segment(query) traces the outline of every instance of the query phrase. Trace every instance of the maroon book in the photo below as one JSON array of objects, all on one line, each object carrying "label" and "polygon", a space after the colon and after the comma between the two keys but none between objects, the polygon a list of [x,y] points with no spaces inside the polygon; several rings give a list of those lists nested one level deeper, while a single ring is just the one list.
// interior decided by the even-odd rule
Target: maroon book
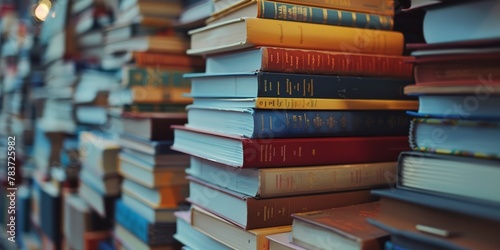
[{"label": "maroon book", "polygon": [[188,126],[173,126],[175,138],[172,149],[202,158],[235,167],[248,167],[252,168],[267,167],[317,165],[378,162],[393,161],[397,159],[400,152],[409,149],[408,136],[372,137],[347,137],[297,138],[274,138],[252,139],[189,128]]}]

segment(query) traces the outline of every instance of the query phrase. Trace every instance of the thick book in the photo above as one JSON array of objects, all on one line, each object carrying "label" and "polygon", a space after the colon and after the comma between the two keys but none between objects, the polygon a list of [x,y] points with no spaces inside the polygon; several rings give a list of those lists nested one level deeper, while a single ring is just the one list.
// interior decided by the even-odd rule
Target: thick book
[{"label": "thick book", "polygon": [[185,112],[123,112],[121,116],[124,134],[126,133],[150,140],[156,141],[159,140],[173,140],[173,131],[166,129],[175,124],[180,125],[187,123],[187,116]]},{"label": "thick book", "polygon": [[129,39],[119,41],[115,41],[108,43],[104,45],[104,51],[108,54],[127,52],[146,52],[169,53],[173,53],[180,54],[184,53],[189,46],[189,42],[183,38],[177,36],[155,35],[151,35],[149,36],[139,36],[133,37]]},{"label": "thick book", "polygon": [[192,249],[196,250],[200,249],[211,249],[230,250],[231,248],[211,238],[207,235],[194,228],[191,222],[191,211],[175,211],[176,221],[176,231],[174,235],[174,238],[184,245]]},{"label": "thick book", "polygon": [[242,228],[221,217],[214,214],[198,206],[193,206],[191,210],[191,223],[194,228],[202,233],[224,245],[226,247],[231,249],[248,250],[265,250],[269,249],[269,240],[265,237],[272,234],[287,232],[291,232],[291,226],[268,227],[249,230],[245,230]]},{"label": "thick book", "polygon": [[[304,137],[331,137],[354,136],[400,136],[408,134],[410,118],[405,111],[390,111],[380,110],[368,111],[340,110],[336,111],[322,110],[270,110],[246,108],[209,109],[191,104],[187,108],[188,122],[185,126],[201,129],[236,135],[249,138],[281,138]],[[207,123],[208,118],[211,122]]]},{"label": "thick book", "polygon": [[409,139],[410,147],[415,150],[431,153],[435,153],[453,155],[458,155],[472,157],[500,159],[500,142],[495,138],[500,138],[500,123],[498,120],[492,121],[468,120],[456,119],[415,118],[411,121]]},{"label": "thick book", "polygon": [[143,67],[135,65],[127,65],[123,67],[122,74],[122,85],[128,87],[138,86],[157,87],[165,87],[188,88],[190,87],[190,81],[184,78],[183,74],[191,72],[193,70],[188,68],[182,69],[178,67],[172,68],[161,68],[157,66],[145,66]]},{"label": "thick book", "polygon": [[123,153],[121,153],[119,157],[120,161],[119,172],[123,177],[138,183],[149,188],[154,188],[161,187],[182,185],[188,183],[185,179],[185,167],[190,163],[186,162],[186,165],[178,166],[154,166],[148,165]]},{"label": "thick book", "polygon": [[80,182],[78,193],[80,197],[88,203],[93,210],[97,212],[98,215],[102,218],[112,218],[114,213],[114,204],[115,200],[120,196],[118,195],[105,195],[107,196],[101,194],[96,190],[92,187],[88,185],[84,182]]},{"label": "thick book", "polygon": [[138,250],[177,250],[182,246],[177,242],[152,246],[147,244],[128,230],[125,227],[118,223],[115,223],[113,232],[113,236],[114,240],[118,242],[119,247],[115,249],[122,250],[127,250],[131,249]]},{"label": "thick book", "polygon": [[395,184],[394,176],[396,175],[396,162],[369,163],[363,164],[324,165],[318,166],[281,167],[273,168],[256,168],[240,169],[195,157],[191,157],[191,163],[186,171],[190,175],[206,182],[254,197],[264,198],[333,192],[377,188]]},{"label": "thick book", "polygon": [[409,79],[413,79],[413,65],[406,62],[408,56],[392,56],[380,54],[375,55],[367,54],[321,50],[309,50],[293,48],[273,47],[258,47],[239,51],[214,55],[210,55],[206,57],[206,73],[213,73],[241,72],[254,71],[281,72],[303,74],[316,74],[356,76],[391,77]]},{"label": "thick book", "polygon": [[150,140],[134,135],[126,133],[122,133],[119,137],[118,141],[120,145],[124,148],[128,148],[134,150],[144,153],[152,155],[169,154],[173,152],[170,148],[173,143],[173,140],[162,140],[154,141]]},{"label": "thick book", "polygon": [[494,160],[464,157],[413,151],[408,152],[404,152],[400,155],[398,168],[397,183],[398,187],[408,189],[414,191],[426,192],[435,195],[440,195],[475,203],[496,204],[500,207],[500,199],[496,193],[500,188],[500,184],[496,181],[500,176],[499,160]]},{"label": "thick book", "polygon": [[141,163],[141,166],[146,167],[146,169],[151,170],[158,166],[166,167],[177,166],[187,166],[189,163],[189,156],[172,150],[170,153],[154,155],[135,150],[127,148],[122,148],[121,155],[126,155],[125,157],[131,158]]},{"label": "thick book", "polygon": [[151,188],[147,187],[128,179],[124,179],[122,183],[122,192],[126,194],[135,198],[141,202],[154,209],[159,209],[166,208],[173,209],[177,207],[184,202],[189,193],[188,184],[173,186],[168,186]]},{"label": "thick book", "polygon": [[141,215],[141,211],[137,211],[123,203],[121,200],[117,200],[115,206],[115,219],[117,223],[121,224],[124,228],[128,230],[144,242],[149,245],[158,245],[171,243],[174,241],[173,236],[175,232],[175,223],[168,222],[166,223],[151,223],[145,218]]},{"label": "thick book", "polygon": [[[369,222],[395,235],[427,243],[438,247],[433,249],[494,249],[500,244],[499,233],[500,213],[498,213],[499,206],[488,206],[468,201],[464,201],[399,189],[373,190],[373,194],[381,197],[381,208],[379,214],[373,218],[367,218]],[[478,225],[473,227],[470,225]]]},{"label": "thick book", "polygon": [[125,112],[184,112],[185,110],[186,104],[182,103],[183,104],[167,103],[133,103],[129,104],[124,104],[122,110]]},{"label": "thick book", "polygon": [[98,192],[103,195],[119,195],[120,191],[120,187],[122,178],[118,173],[118,172],[113,174],[109,174],[102,176],[99,175],[90,168],[82,168],[79,173],[79,179],[83,182],[92,187]]},{"label": "thick book", "polygon": [[142,24],[137,22],[135,23],[126,23],[115,25],[110,26],[106,28],[101,31],[104,37],[104,42],[109,43],[115,41],[120,41],[132,38],[132,37],[141,36],[153,35],[162,32],[164,32],[165,28],[158,27],[152,26],[140,25]]},{"label": "thick book", "polygon": [[393,26],[393,20],[392,15],[381,15],[349,11],[338,9],[320,7],[308,6],[303,3],[292,4],[280,2],[264,0],[258,0],[245,3],[223,11],[214,13],[207,21],[208,24],[218,23],[241,17],[251,17],[290,21],[304,22],[352,27],[373,29],[380,30],[392,30]]},{"label": "thick book", "polygon": [[337,26],[266,19],[256,18],[239,18],[233,20],[208,26],[190,31],[191,39],[191,45],[187,53],[194,55],[206,55],[237,50],[257,46],[269,46],[338,51],[373,54],[402,55],[404,41],[402,33],[391,31],[383,31]]},{"label": "thick book", "polygon": [[165,67],[178,67],[198,69],[203,69],[205,66],[205,61],[202,57],[177,54],[156,53],[148,52],[134,52],[133,55],[135,64],[140,67],[154,66]]},{"label": "thick book", "polygon": [[195,98],[193,100],[193,105],[202,106],[215,109],[230,108],[251,108],[279,110],[353,110],[417,110],[419,106],[419,102],[415,100],[386,100],[364,99],[343,99],[321,98],[300,98],[296,97],[292,98],[274,97],[240,98]]},{"label": "thick book", "polygon": [[121,197],[122,202],[127,206],[136,211],[139,211],[142,217],[144,217],[148,222],[153,223],[166,223],[166,222],[170,223],[175,222],[174,212],[178,210],[178,208],[170,209],[160,208],[153,208],[149,206],[135,198],[125,193],[123,193]]},{"label": "thick book", "polygon": [[476,93],[482,98],[491,95],[498,95],[500,92],[500,85],[487,85],[479,84],[471,82],[466,82],[460,83],[456,82],[453,84],[443,83],[421,84],[409,85],[404,88],[405,94],[410,95],[416,96],[425,95],[464,95]]},{"label": "thick book", "polygon": [[370,190],[364,190],[308,195],[302,195],[286,197],[270,198],[264,198],[260,199],[214,185],[208,183],[188,175],[190,192],[188,201],[230,221],[247,230],[261,228],[291,225],[292,221],[291,214],[299,212],[306,212],[329,208],[345,206],[373,201],[375,199],[370,194]]},{"label": "thick book", "polygon": [[423,21],[423,30],[425,39],[427,43],[431,44],[466,41],[496,39],[500,38],[500,33],[495,24],[500,21],[500,16],[497,14],[500,9],[500,2],[493,0],[488,0],[484,1],[470,1],[462,2],[451,5],[438,5],[426,11]]},{"label": "thick book", "polygon": [[372,218],[378,215],[380,208],[380,202],[371,202],[355,205],[309,212],[292,214],[293,219],[292,230],[292,242],[300,246],[310,249],[326,249],[331,247],[331,244],[340,248],[353,249],[367,249],[380,250],[384,249],[384,242],[389,239],[389,233],[370,224],[365,219]]},{"label": "thick book", "polygon": [[81,163],[84,168],[92,169],[90,171],[101,176],[117,173],[118,165],[117,157],[121,146],[107,134],[86,131],[82,131],[79,135],[79,154],[81,158]]},{"label": "thick book", "polygon": [[[333,1],[315,0],[309,1],[287,0],[280,0],[283,2],[293,4],[302,4],[312,6],[327,8],[332,8],[346,10],[380,14],[389,15],[394,15],[394,1],[386,0],[373,0],[351,1]],[[236,7],[236,6],[244,4],[253,0],[214,0],[214,9],[216,13],[222,11]]]},{"label": "thick book", "polygon": [[234,167],[254,168],[265,167],[277,167],[311,165],[340,164],[346,164],[393,161],[397,158],[400,152],[408,149],[408,136],[378,137],[352,137],[324,138],[301,138],[251,139],[223,134],[214,133],[181,126],[174,126],[175,141],[172,148],[178,151],[209,160]]},{"label": "thick book", "polygon": [[291,232],[287,232],[283,233],[279,233],[266,236],[269,240],[269,249],[272,250],[307,250],[307,249],[292,243],[292,239]]},{"label": "thick book", "polygon": [[500,105],[500,97],[496,95],[490,95],[487,93],[450,95],[446,94],[423,95],[419,95],[418,110],[417,116],[421,116],[439,118],[461,119],[472,120],[490,120],[499,118],[498,106]]},{"label": "thick book", "polygon": [[191,89],[190,96],[197,97],[238,98],[272,97],[283,98],[319,98],[342,99],[396,100],[413,99],[415,98],[403,94],[404,87],[413,83],[413,80],[385,78],[324,75],[298,74],[266,72],[258,72],[224,73],[217,74],[203,73],[184,74],[184,76],[191,80]]}]

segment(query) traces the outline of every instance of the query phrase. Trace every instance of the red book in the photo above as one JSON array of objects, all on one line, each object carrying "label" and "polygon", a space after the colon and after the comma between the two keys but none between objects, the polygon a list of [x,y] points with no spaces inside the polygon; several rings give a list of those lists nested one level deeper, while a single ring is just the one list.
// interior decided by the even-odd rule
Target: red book
[{"label": "red book", "polygon": [[328,51],[270,47],[261,47],[233,53],[226,53],[207,57],[206,68],[206,73],[220,73],[235,72],[256,71],[281,72],[305,74],[330,74],[350,76],[368,76],[406,78],[411,79],[413,75],[413,65],[407,62],[411,57],[402,56],[377,55]]},{"label": "red book", "polygon": [[135,63],[139,66],[144,67],[149,66],[172,67],[182,67],[198,69],[203,69],[205,66],[205,60],[201,57],[184,55],[180,54],[157,53],[151,52],[135,52],[134,55]]},{"label": "red book", "polygon": [[202,158],[235,167],[247,167],[251,168],[289,166],[317,165],[378,162],[393,161],[398,158],[400,152],[409,149],[408,136],[374,137],[340,137],[334,138],[330,137],[316,138],[273,138],[253,139],[221,134],[190,128],[186,126],[171,126],[174,130],[174,142],[172,149]]}]

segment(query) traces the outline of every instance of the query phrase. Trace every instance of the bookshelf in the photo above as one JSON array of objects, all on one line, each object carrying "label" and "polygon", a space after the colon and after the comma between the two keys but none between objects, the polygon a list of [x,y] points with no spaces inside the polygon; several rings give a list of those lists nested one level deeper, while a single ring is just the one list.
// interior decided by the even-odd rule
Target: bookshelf
[{"label": "bookshelf", "polygon": [[[499,202],[495,190],[499,190],[499,84],[500,32],[494,27],[500,12],[498,1],[363,1],[231,0],[112,0],[5,0],[0,2],[0,146],[5,167],[0,172],[3,186],[2,195],[15,194],[15,217],[11,217],[13,202],[2,198],[0,228],[8,234],[0,236],[0,249],[100,249],[416,249],[494,249],[498,246]],[[15,221],[15,236],[8,233]]]}]

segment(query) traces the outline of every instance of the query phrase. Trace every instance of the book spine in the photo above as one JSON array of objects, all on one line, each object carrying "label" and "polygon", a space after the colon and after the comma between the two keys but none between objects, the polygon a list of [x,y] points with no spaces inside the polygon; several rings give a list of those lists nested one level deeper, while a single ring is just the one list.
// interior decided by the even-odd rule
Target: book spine
[{"label": "book spine", "polygon": [[136,212],[130,208],[125,205],[120,199],[115,203],[116,209],[115,214],[116,222],[120,223],[121,225],[135,235],[140,239],[147,244],[149,243],[149,237],[148,233],[150,230],[150,223]]},{"label": "book spine", "polygon": [[284,98],[258,97],[255,102],[255,108],[262,109],[277,109],[282,110],[286,109],[299,110],[418,110],[418,101],[406,100],[376,100],[340,99],[318,98]]},{"label": "book spine", "polygon": [[157,66],[159,65],[164,66],[185,67],[202,68],[205,64],[203,59],[200,57],[189,56],[183,55],[176,55],[156,53],[142,52],[135,52],[134,55],[135,62],[138,66],[142,67],[153,66]]},{"label": "book spine", "polygon": [[246,43],[256,45],[278,47],[287,47],[303,49],[323,50],[356,53],[394,55],[401,56],[403,49],[404,41],[402,33],[391,31],[376,30],[347,27],[328,25],[323,25],[300,22],[291,22],[279,20],[274,20],[258,18],[245,18],[247,32]]},{"label": "book spine", "polygon": [[396,176],[396,162],[392,163],[382,163],[374,165],[367,165],[363,164],[357,165],[341,165],[334,167],[327,168],[301,167],[290,168],[286,171],[267,170],[265,169],[261,170],[260,179],[259,198],[278,196],[333,192],[371,188],[385,186],[393,184],[394,180],[388,181],[387,176]]},{"label": "book spine", "polygon": [[358,11],[368,13],[372,13],[388,15],[394,16],[394,1],[388,0],[325,0],[310,0],[306,1],[292,0],[279,0],[282,2],[300,4],[306,4],[310,6],[314,6],[328,8],[335,8],[353,11]]},{"label": "book spine", "polygon": [[393,136],[391,137],[339,137],[326,141],[322,138],[310,138],[306,140],[300,139],[290,140],[279,140],[271,138],[261,139],[243,139],[243,167],[250,167],[254,168],[265,167],[288,166],[318,165],[337,164],[347,164],[394,161],[398,156],[400,152],[408,149],[408,136]]},{"label": "book spine", "polygon": [[354,12],[342,10],[316,7],[276,2],[272,1],[262,0],[258,2],[258,13],[257,17],[261,18],[276,19],[280,20],[304,22],[333,25],[352,27],[376,29],[377,30],[391,30],[393,26],[392,16],[388,15],[380,15],[365,13]]},{"label": "book spine", "polygon": [[290,214],[301,212],[308,212],[323,209],[339,207],[364,203],[372,201],[373,198],[370,194],[369,190],[364,190],[360,191],[356,191],[315,195],[296,196],[268,199],[261,199],[247,198],[247,221],[246,230],[269,227],[291,225],[293,220]]},{"label": "book spine", "polygon": [[137,85],[130,88],[132,95],[132,102],[137,103],[164,103],[166,102],[171,103],[188,104],[192,102],[192,98],[184,96],[185,94],[190,92],[190,87],[152,87],[147,85],[145,86],[137,86]]},{"label": "book spine", "polygon": [[272,48],[266,47],[262,49],[262,70],[272,72],[283,72],[309,74],[353,75],[354,76],[366,76],[393,77],[409,79],[413,79],[413,65],[405,62],[406,57],[397,57],[374,55],[369,55],[323,51],[305,50],[281,48]]},{"label": "book spine", "polygon": [[415,67],[415,80],[416,84],[422,85],[426,84],[447,83],[454,85],[458,82],[462,82],[473,85],[481,85],[485,86],[498,84],[500,81],[500,63],[496,61],[485,61],[472,64],[466,62],[460,63],[441,63],[417,64]]},{"label": "book spine", "polygon": [[263,110],[257,109],[254,113],[254,132],[252,138],[266,138],[273,137],[277,138],[294,137],[355,136],[370,136],[407,135],[409,127],[409,116],[403,111],[375,111],[371,112],[363,111],[331,111],[277,110]]},{"label": "book spine", "polygon": [[176,104],[164,103],[134,103],[130,104],[127,104],[123,106],[123,111],[126,112],[185,112],[185,104],[180,105]]},{"label": "book spine", "polygon": [[136,86],[159,87],[166,87],[189,88],[190,86],[190,80],[183,77],[186,72],[171,71],[165,70],[155,67],[143,67],[141,68],[130,68],[126,70],[127,77],[124,78],[128,79],[127,87]]},{"label": "book spine", "polygon": [[[413,80],[391,79],[369,78],[365,78],[342,76],[312,75],[296,74],[276,73],[260,72],[258,75],[258,97],[278,97],[291,98],[295,97],[302,98],[325,98],[348,99],[383,99],[387,100],[402,99],[416,99],[404,94],[404,87],[413,83]],[[381,89],[385,91],[378,91]]]}]

